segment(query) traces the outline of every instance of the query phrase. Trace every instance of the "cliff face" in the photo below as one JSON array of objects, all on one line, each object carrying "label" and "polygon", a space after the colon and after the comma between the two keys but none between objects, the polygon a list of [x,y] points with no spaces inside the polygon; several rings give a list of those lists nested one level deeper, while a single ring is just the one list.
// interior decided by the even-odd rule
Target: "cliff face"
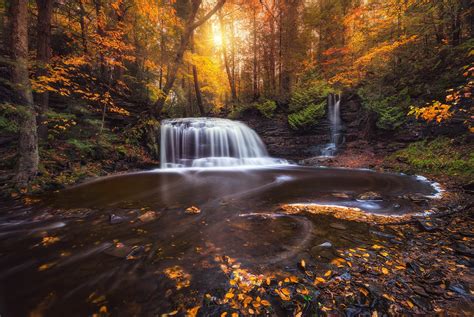
[{"label": "cliff face", "polygon": [[[264,118],[255,110],[248,110],[240,120],[244,122],[258,133],[266,145],[271,156],[279,157],[296,160],[319,155],[321,147],[330,141],[330,124],[327,118],[322,119],[312,130],[303,133],[292,130],[288,124],[286,115],[282,114],[277,114],[271,119]],[[366,111],[361,108],[359,100],[354,96],[343,96],[340,109],[343,126],[343,132],[345,141],[350,142],[362,139],[370,138],[375,128],[375,118],[370,118]]]}]

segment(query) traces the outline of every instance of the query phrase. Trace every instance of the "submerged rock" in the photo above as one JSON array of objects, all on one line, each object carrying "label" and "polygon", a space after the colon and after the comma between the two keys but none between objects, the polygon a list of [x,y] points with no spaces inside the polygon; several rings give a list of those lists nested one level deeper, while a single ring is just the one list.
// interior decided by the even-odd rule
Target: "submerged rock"
[{"label": "submerged rock", "polygon": [[331,222],[330,227],[338,230],[347,230],[347,227],[344,225],[340,223],[332,223]]},{"label": "submerged rock", "polygon": [[372,192],[366,192],[359,195],[358,196],[357,198],[360,200],[382,200],[382,196],[378,193],[374,192],[370,191]]},{"label": "submerged rock", "polygon": [[119,224],[124,222],[128,220],[128,217],[120,215],[112,214],[110,214],[109,217],[110,224]]},{"label": "submerged rock", "polygon": [[185,211],[186,214],[191,215],[195,215],[200,213],[201,211],[202,210],[195,206],[194,206],[187,208]]},{"label": "submerged rock", "polygon": [[148,211],[137,218],[143,222],[149,222],[157,219],[159,215],[157,212],[153,211]]}]

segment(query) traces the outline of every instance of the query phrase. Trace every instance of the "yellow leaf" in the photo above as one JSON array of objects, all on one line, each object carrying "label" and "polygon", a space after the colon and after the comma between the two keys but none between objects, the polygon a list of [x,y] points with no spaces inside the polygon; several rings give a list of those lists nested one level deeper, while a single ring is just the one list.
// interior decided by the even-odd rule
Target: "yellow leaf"
[{"label": "yellow leaf", "polygon": [[382,266],[382,270],[381,268],[383,274],[387,275],[388,273],[389,275],[389,270],[387,268],[383,267]]},{"label": "yellow leaf", "polygon": [[415,306],[414,305],[410,300],[406,300],[406,303],[411,309]]},{"label": "yellow leaf", "polygon": [[189,317],[196,317],[198,312],[200,308],[200,306],[197,306],[193,308],[187,310],[186,316]]},{"label": "yellow leaf", "polygon": [[332,273],[332,271],[331,270],[327,271],[324,275],[325,277],[329,277]]},{"label": "yellow leaf", "polygon": [[270,302],[266,300],[262,300],[261,303],[263,306],[270,306]]},{"label": "yellow leaf", "polygon": [[376,250],[383,248],[384,247],[376,244],[375,244],[371,247]]},{"label": "yellow leaf", "polygon": [[229,292],[225,295],[226,296],[224,297],[229,299],[234,297],[234,294],[230,292]]},{"label": "yellow leaf", "polygon": [[298,278],[295,276],[290,276],[289,279],[292,283],[297,283],[298,282]]},{"label": "yellow leaf", "polygon": [[306,264],[303,258],[300,263],[301,267],[304,268],[305,268]]},{"label": "yellow leaf", "polygon": [[314,284],[316,284],[316,285],[320,283],[325,283],[326,281],[324,278],[320,277],[316,277],[315,282],[314,280]]},{"label": "yellow leaf", "polygon": [[281,291],[283,294],[289,296],[290,294],[290,293],[289,289],[285,288],[282,288]]},{"label": "yellow leaf", "polygon": [[223,312],[220,316],[220,317],[224,317],[227,316],[228,313],[227,312]]}]

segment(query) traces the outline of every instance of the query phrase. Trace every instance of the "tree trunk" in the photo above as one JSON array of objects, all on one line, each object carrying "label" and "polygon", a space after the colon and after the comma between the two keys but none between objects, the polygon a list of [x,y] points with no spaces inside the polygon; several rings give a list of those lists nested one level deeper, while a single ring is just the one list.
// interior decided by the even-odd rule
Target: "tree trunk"
[{"label": "tree trunk", "polygon": [[[36,0],[38,10],[37,27],[37,54],[36,58],[39,63],[39,68],[37,76],[47,76],[48,72],[47,67],[50,61],[51,55],[51,23],[53,7],[53,0]],[[41,140],[46,141],[48,137],[47,122],[46,114],[49,104],[49,93],[46,91],[37,95],[39,107],[38,120],[38,135]]]},{"label": "tree trunk", "polygon": [[256,8],[254,5],[253,10],[253,100],[256,101],[259,99],[258,74],[258,68],[257,49],[258,51],[257,42],[257,25],[256,12]]},{"label": "tree trunk", "polygon": [[282,59],[281,82],[281,98],[284,103],[288,103],[289,101],[294,80],[295,62],[296,64],[294,50],[296,49],[294,44],[298,37],[297,26],[298,9],[301,2],[301,0],[285,0],[283,6],[282,36]]},{"label": "tree trunk", "polygon": [[[196,65],[192,65],[193,78],[194,82],[194,86],[197,104],[200,112],[201,116],[205,116],[205,112],[202,99],[202,96],[199,83],[198,73]],[[191,52],[194,53],[194,35],[192,34],[190,39],[191,45]]]},{"label": "tree trunk", "polygon": [[216,12],[224,5],[226,0],[219,0],[215,6],[204,16],[195,23],[195,19],[202,1],[203,0],[192,0],[192,10],[185,24],[183,32],[175,57],[172,64],[169,68],[169,76],[166,83],[163,88],[162,93],[154,105],[152,110],[155,117],[158,118],[162,111],[167,98],[174,84],[180,67],[183,61],[183,56],[189,44],[191,36],[195,29],[204,23]]},{"label": "tree trunk", "polygon": [[88,54],[87,38],[85,21],[85,17],[86,13],[83,1],[85,0],[79,0],[80,14],[79,18],[81,31],[81,39],[83,47],[84,54]]},{"label": "tree trunk", "polygon": [[17,173],[15,178],[16,182],[19,186],[25,186],[37,173],[39,161],[36,116],[33,101],[33,97],[29,77],[28,66],[28,9],[26,0],[10,0],[9,14],[10,18],[11,42],[11,57],[12,61],[11,74],[11,81],[17,95],[17,103],[20,114],[20,130],[19,135],[18,158]]},{"label": "tree trunk", "polygon": [[227,54],[227,40],[225,36],[224,25],[222,14],[219,10],[218,16],[220,27],[220,31],[222,39],[222,51],[224,60],[225,68],[228,79],[231,92],[231,97],[233,102],[237,101],[237,96],[235,84],[235,79],[231,71]]}]

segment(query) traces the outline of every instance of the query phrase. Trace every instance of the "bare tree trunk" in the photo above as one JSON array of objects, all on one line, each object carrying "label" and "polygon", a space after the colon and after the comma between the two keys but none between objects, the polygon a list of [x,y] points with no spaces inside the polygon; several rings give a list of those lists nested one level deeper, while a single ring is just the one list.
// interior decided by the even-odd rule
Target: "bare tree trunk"
[{"label": "bare tree trunk", "polygon": [[[47,67],[50,61],[51,55],[51,23],[53,7],[53,0],[36,0],[38,10],[37,27],[37,60],[39,64],[38,76],[46,76],[48,73]],[[46,91],[37,95],[39,107],[38,120],[38,135],[41,140],[46,141],[48,137],[47,123],[46,113],[49,106],[49,92]]]},{"label": "bare tree trunk", "polygon": [[[102,4],[102,0],[94,0],[95,9],[96,13],[97,24],[96,28],[96,32],[99,37],[99,38],[103,38],[105,35],[104,28],[105,24],[104,26],[105,21],[103,19]],[[106,69],[105,68],[105,59],[102,50],[104,49],[101,47],[99,47],[99,70],[100,72],[99,77],[103,80],[105,76]]]},{"label": "bare tree trunk", "polygon": [[218,16],[220,25],[220,31],[222,39],[222,50],[224,61],[226,72],[228,79],[231,92],[232,100],[234,103],[237,99],[237,96],[235,84],[235,79],[231,71],[228,58],[227,45],[227,40],[225,36],[224,25],[222,14],[219,10]]},{"label": "bare tree trunk", "polygon": [[201,4],[203,0],[192,0],[192,10],[185,24],[183,33],[173,62],[169,70],[169,76],[162,90],[162,95],[158,99],[154,105],[153,113],[155,117],[159,117],[162,111],[168,95],[172,88],[176,79],[180,67],[183,61],[184,54],[189,44],[191,36],[195,29],[204,23],[225,4],[226,0],[219,0],[215,6],[204,16],[199,20],[194,22]]},{"label": "bare tree trunk", "polygon": [[10,0],[9,14],[10,18],[11,42],[11,57],[12,61],[11,74],[11,80],[18,98],[17,102],[20,115],[20,125],[17,172],[15,180],[19,186],[25,186],[37,173],[39,161],[37,132],[36,115],[33,102],[33,97],[29,78],[28,65],[28,9],[26,0]]},{"label": "bare tree trunk", "polygon": [[301,0],[284,0],[283,8],[282,39],[282,59],[281,82],[281,100],[286,103],[289,101],[294,80],[295,64],[294,43],[297,39],[298,36],[297,25],[298,10]]},{"label": "bare tree trunk", "polygon": [[87,38],[85,21],[85,17],[86,13],[83,1],[85,0],[79,0],[80,14],[79,18],[81,31],[81,39],[83,47],[84,54],[88,54]]},{"label": "bare tree trunk", "polygon": [[[192,65],[193,78],[194,82],[194,86],[197,104],[200,112],[201,116],[205,116],[205,110],[203,105],[202,96],[199,83],[198,73],[196,65]],[[191,52],[194,53],[194,36],[192,33],[190,41],[192,43],[190,44],[191,48]]]},{"label": "bare tree trunk", "polygon": [[257,47],[257,29],[256,10],[256,6],[253,6],[253,100],[255,101],[259,99],[258,78],[258,72]]}]

